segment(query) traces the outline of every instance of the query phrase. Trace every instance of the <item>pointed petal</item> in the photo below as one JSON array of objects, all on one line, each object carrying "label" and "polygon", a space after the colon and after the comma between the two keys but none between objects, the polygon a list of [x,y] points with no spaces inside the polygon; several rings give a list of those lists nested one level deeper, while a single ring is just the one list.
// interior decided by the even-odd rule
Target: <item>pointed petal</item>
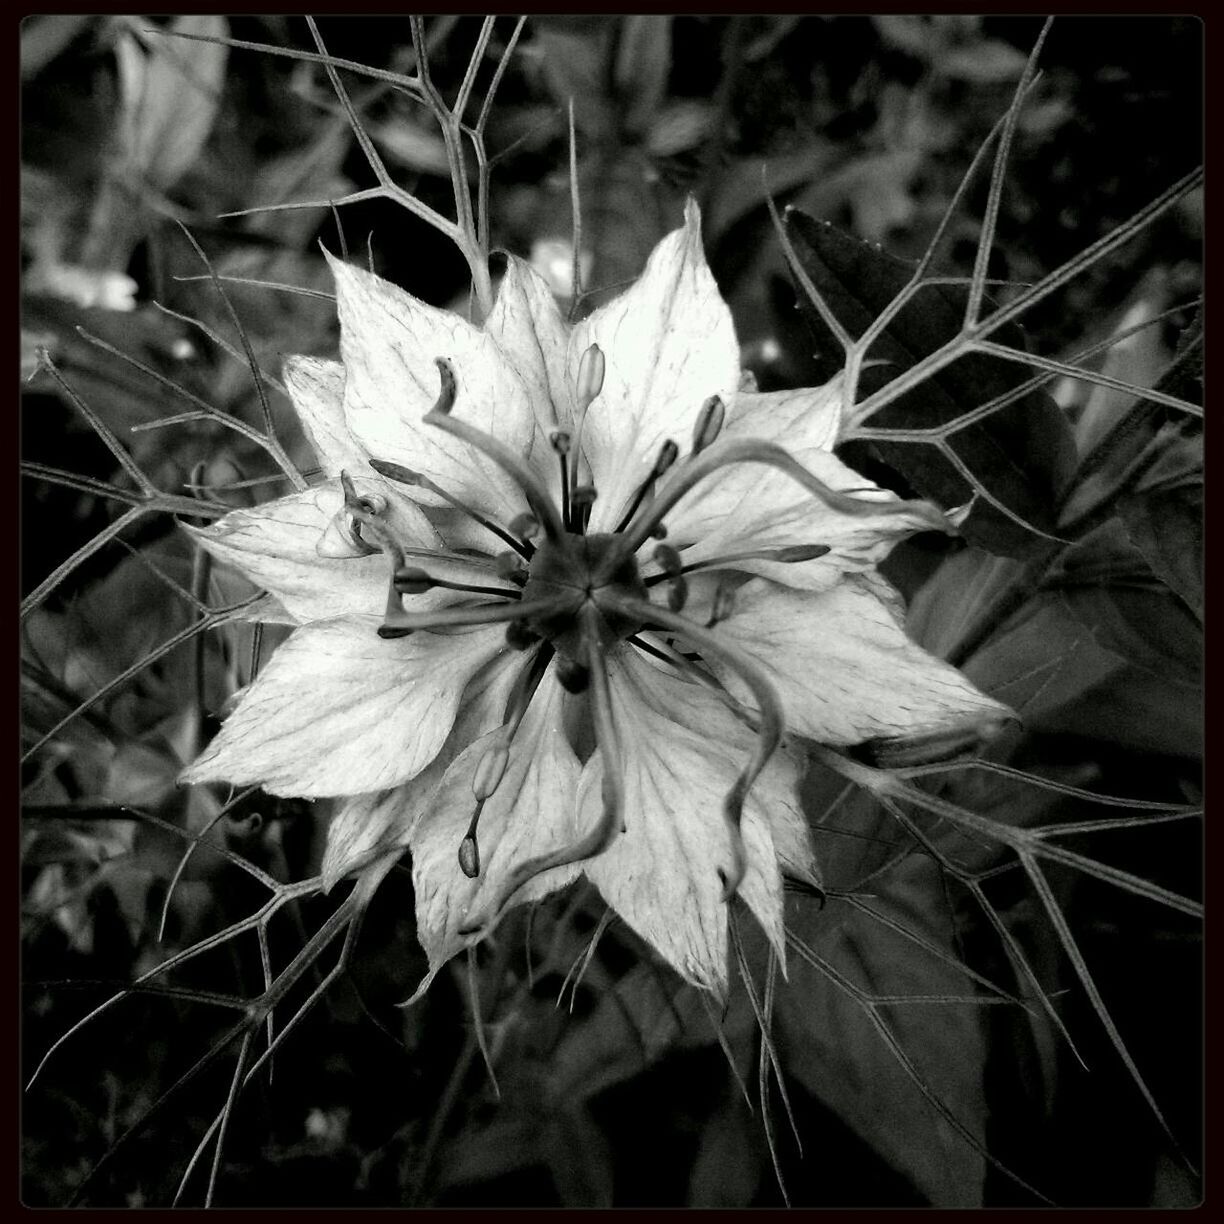
[{"label": "pointed petal", "polygon": [[739,351],[731,315],[707,266],[701,244],[699,211],[691,199],[686,209],[684,227],[669,234],[656,246],[640,279],[622,295],[575,326],[569,343],[570,379],[576,378],[582,354],[595,342],[605,354],[606,371],[602,394],[592,402],[584,427],[583,446],[599,495],[592,513],[591,530],[608,531],[615,526],[636,486],[649,472],[663,442],[670,437],[686,448],[694,421],[706,398],[717,393],[729,404],[739,380]]},{"label": "pointed petal", "polygon": [[485,323],[485,330],[498,344],[506,361],[513,367],[527,390],[535,414],[538,443],[554,427],[573,428],[573,389],[567,377],[567,353],[570,328],[563,318],[552,292],[541,276],[523,260],[510,255],[494,307]]},{"label": "pointed petal", "polygon": [[[205,528],[184,527],[214,557],[239,569],[244,575],[276,597],[296,622],[326,619],[350,613],[379,614],[385,605],[390,574],[388,558],[381,554],[335,560],[320,555],[316,546],[345,502],[338,480],[249,509],[237,510]],[[372,473],[354,482],[360,493],[376,492],[388,500],[388,525],[404,547],[439,548],[442,540],[417,507]],[[462,566],[470,582],[471,568]],[[443,567],[431,564],[431,573]]]},{"label": "pointed petal", "polygon": [[242,696],[237,707],[208,748],[181,777],[186,782],[227,781],[239,785],[259,784],[275,795],[308,797],[349,795],[393,787],[414,777],[434,758],[451,730],[465,685],[488,662],[507,649],[500,625],[447,634],[423,633],[388,641],[377,636],[379,617],[347,616],[302,626],[293,633]]},{"label": "pointed petal", "polygon": [[876,515],[851,515],[827,505],[778,469],[755,463],[742,463],[719,470],[678,503],[667,521],[669,543],[681,550],[685,565],[747,551],[824,544],[831,552],[814,560],[790,564],[765,560],[735,562],[735,567],[795,588],[821,590],[836,584],[844,573],[871,569],[903,538],[940,527],[944,521],[928,503],[903,500],[855,472],[830,453],[817,446],[794,455],[808,471],[832,489],[847,492],[879,507]]},{"label": "pointed petal", "polygon": [[[755,738],[712,694],[639,657],[626,646],[609,656],[609,676],[614,716],[625,762],[625,831],[602,856],[588,862],[585,871],[612,907],[689,982],[722,993],[727,981],[727,920],[719,871],[731,862],[731,846],[722,813],[723,800],[752,750]],[[797,772],[791,759],[778,753],[748,794],[741,827],[748,867],[739,891],[781,955],[783,945],[781,882],[772,828],[776,827],[789,852],[810,861],[810,847],[803,853],[807,829],[796,796]],[[602,764],[598,753],[586,766],[580,790],[583,828],[598,817]]]},{"label": "pointed petal", "polygon": [[351,473],[365,472],[368,468],[367,457],[349,431],[344,414],[345,369],[341,363],[308,356],[289,356],[283,366],[284,383],[308,439],[326,476],[335,477],[345,468]]},{"label": "pointed petal", "polygon": [[[788,731],[828,744],[845,745],[876,738],[894,738],[978,725],[985,731],[1014,716],[1008,708],[977,690],[959,671],[921,649],[907,638],[894,608],[880,598],[872,582],[849,575],[835,587],[819,592],[795,590],[755,578],[736,590],[732,615],[718,622],[717,633],[765,672],[782,700]],[[735,696],[751,705],[749,691],[730,669],[712,659],[709,664]],[[707,579],[690,585],[691,604],[686,613],[699,622],[713,582]]]},{"label": "pointed petal", "polygon": [[[437,399],[440,383],[435,358],[450,360],[458,382],[455,416],[492,435],[519,455],[529,455],[536,422],[526,387],[493,338],[453,313],[427,305],[385,280],[329,257],[336,284],[342,355],[346,373],[344,405],[348,428],[361,447],[372,457],[392,461],[419,471],[453,495],[490,514],[508,519],[526,505],[516,484],[478,450],[422,421]],[[421,490],[422,504],[438,504],[434,494]]]},{"label": "pointed petal", "polygon": [[[471,917],[499,903],[507,877],[521,862],[576,842],[586,827],[579,824],[576,795],[581,767],[562,729],[562,703],[566,699],[552,669],[545,675],[514,738],[505,775],[482,809],[477,832],[481,873],[471,880],[460,869],[457,854],[476,806],[471,785],[479,762],[497,731],[471,744],[452,763],[431,801],[429,812],[410,832],[419,939],[434,970],[473,940],[458,933]],[[537,899],[566,886],[581,872],[579,864],[551,869],[534,878],[515,894],[514,904]]]},{"label": "pointed petal", "polygon": [[479,671],[467,685],[454,725],[434,760],[411,780],[393,789],[354,796],[341,801],[329,825],[321,871],[325,891],[375,853],[407,846],[410,831],[424,813],[435,811],[434,795],[447,769],[461,751],[501,724],[506,701],[517,676],[527,661],[522,654],[508,650]]}]

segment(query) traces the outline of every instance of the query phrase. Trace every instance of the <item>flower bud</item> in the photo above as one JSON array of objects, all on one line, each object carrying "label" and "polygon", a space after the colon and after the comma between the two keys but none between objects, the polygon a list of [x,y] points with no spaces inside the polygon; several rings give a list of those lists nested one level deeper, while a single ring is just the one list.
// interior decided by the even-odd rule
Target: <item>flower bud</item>
[{"label": "flower bud", "polygon": [[599,395],[603,385],[605,373],[605,357],[597,344],[592,344],[582,355],[577,378],[576,397],[579,411],[583,410]]},{"label": "flower bud", "polygon": [[348,559],[375,555],[379,550],[369,544],[360,537],[357,527],[348,513],[343,509],[334,514],[315,545],[315,551],[318,556],[329,559]]},{"label": "flower bud", "polygon": [[725,407],[720,397],[713,394],[704,403],[694,424],[692,454],[697,455],[717,439],[725,421]]}]

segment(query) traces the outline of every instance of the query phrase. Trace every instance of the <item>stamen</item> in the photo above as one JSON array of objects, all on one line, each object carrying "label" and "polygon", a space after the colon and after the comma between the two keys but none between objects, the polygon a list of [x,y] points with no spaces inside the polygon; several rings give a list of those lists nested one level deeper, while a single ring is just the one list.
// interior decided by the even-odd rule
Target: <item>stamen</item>
[{"label": "stamen", "polygon": [[663,444],[650,475],[644,480],[635,493],[632,500],[621,521],[615,529],[618,533],[624,530],[648,493],[652,493],[656,482],[675,462],[679,452],[677,444],[672,439],[666,439]]},{"label": "stamen", "polygon": [[521,622],[511,622],[507,627],[505,635],[506,644],[510,649],[521,652],[526,650],[539,643],[542,639],[527,626]]},{"label": "stamen", "polygon": [[589,405],[601,392],[605,374],[605,358],[597,344],[592,344],[584,353],[580,361],[576,385],[576,396],[577,420],[573,437],[574,469],[574,479],[578,478],[581,459],[581,446],[585,422]]},{"label": "stamen", "polygon": [[489,457],[518,484],[549,539],[556,540],[565,534],[565,529],[550,498],[533,471],[502,442],[469,424],[450,415],[453,404],[453,394],[448,394],[448,388],[453,392],[454,374],[449,362],[442,358],[436,358],[435,362],[442,376],[442,392],[434,406],[423,418],[426,422],[466,442]]},{"label": "stamen", "polygon": [[418,472],[389,461],[369,459],[370,466],[382,475],[405,485],[422,487],[435,494],[497,536],[528,561],[534,554],[533,545],[518,540],[506,530],[444,490],[432,481]]},{"label": "stamen", "polygon": [[691,640],[704,652],[718,658],[744,681],[756,700],[760,714],[757,748],[724,800],[724,817],[730,837],[733,859],[730,874],[724,874],[724,902],[735,895],[746,871],[746,854],[740,829],[743,807],[748,791],[780,743],[784,728],[784,719],[781,705],[772,685],[763,672],[740,652],[728,646],[715,634],[680,615],[643,600],[610,591],[606,597],[618,610],[645,623],[657,623]]},{"label": "stamen", "polygon": [[[384,624],[378,628],[379,636],[385,638],[403,637],[417,631],[439,628],[483,625],[511,621],[522,621],[556,608],[556,602],[553,598],[528,601],[521,600],[471,605],[422,613],[406,613],[402,609],[389,606]],[[391,596],[398,600],[398,594],[392,585]]]},{"label": "stamen", "polygon": [[571,439],[570,434],[563,430],[553,430],[550,435],[550,444],[560,461],[560,501],[563,524],[567,532],[571,530],[569,498],[569,479],[568,456]]},{"label": "stamen", "polygon": [[441,588],[489,595],[511,599],[521,599],[521,592],[515,589],[510,589],[460,583],[434,577],[418,567],[405,566],[397,569],[393,576],[393,583],[397,591],[401,594],[415,595],[424,593],[433,588]]},{"label": "stamen", "polygon": [[926,502],[900,500],[886,502],[854,498],[831,488],[804,468],[782,447],[764,440],[732,438],[723,440],[683,467],[658,497],[621,537],[622,556],[615,559],[616,564],[637,550],[652,534],[663,518],[694,486],[720,468],[737,463],[755,462],[775,467],[785,473],[832,508],[859,517],[880,514],[882,505],[892,509],[903,509],[929,523],[932,530],[947,531],[947,519]]},{"label": "stamen", "polygon": [[600,645],[597,624],[598,612],[589,607],[583,611],[583,637],[587,650],[587,663],[592,681],[592,704],[597,742],[603,765],[602,790],[603,808],[599,821],[588,834],[568,846],[527,860],[512,871],[503,886],[497,903],[489,907],[485,916],[475,918],[458,932],[465,936],[477,933],[502,910],[516,892],[536,876],[553,868],[587,860],[605,851],[623,827],[624,792],[623,785],[623,761],[615,728],[605,659]]},{"label": "stamen", "polygon": [[[647,577],[642,581],[648,587],[670,580],[677,574],[687,574],[698,570],[722,567],[745,560],[763,560],[789,564],[814,560],[831,552],[831,546],[821,544],[817,545],[791,546],[778,549],[752,550],[718,556],[684,565],[674,571],[665,568],[665,572]],[[659,551],[656,547],[655,560],[661,565]]]},{"label": "stamen", "polygon": [[384,534],[382,526],[374,521],[386,511],[386,500],[380,497],[360,498],[347,472],[343,470],[340,475],[345,504],[331,519],[315,546],[316,553],[322,557],[332,559],[347,559],[378,554],[381,549],[362,538],[361,523],[369,523],[378,535]]},{"label": "stamen", "polygon": [[519,676],[508,698],[502,726],[481,757],[472,780],[472,789],[477,802],[467,831],[459,846],[458,855],[460,868],[468,878],[476,878],[480,872],[480,859],[477,838],[477,827],[485,803],[496,791],[504,777],[509,760],[509,747],[553,654],[552,646],[545,646]]},{"label": "stamen", "polygon": [[687,601],[688,593],[688,585],[683,576],[683,565],[678,551],[672,545],[660,544],[654,549],[653,558],[664,570],[664,576],[670,583],[668,594],[668,605],[673,612],[680,612]]},{"label": "stamen", "polygon": [[726,413],[724,403],[718,395],[712,395],[703,404],[694,426],[691,456],[695,457],[717,439],[723,427]]}]

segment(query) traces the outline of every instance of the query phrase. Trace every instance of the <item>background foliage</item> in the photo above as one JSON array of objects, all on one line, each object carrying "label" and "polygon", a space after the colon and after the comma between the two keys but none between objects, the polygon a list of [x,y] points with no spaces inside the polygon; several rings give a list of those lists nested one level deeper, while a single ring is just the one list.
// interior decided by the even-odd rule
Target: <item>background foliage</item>
[{"label": "background foliage", "polygon": [[[395,1008],[422,977],[408,874],[394,870],[376,897],[347,970],[233,1111],[216,1193],[220,1205],[767,1205],[781,1202],[774,1159],[794,1204],[900,1205],[1033,1202],[983,1151],[1058,1202],[1185,1205],[1199,1192],[1103,1028],[1049,911],[1008,849],[927,813],[915,832],[868,792],[815,765],[805,786],[830,896],[794,899],[790,926],[832,975],[793,955],[786,984],[759,977],[712,1014],[583,890],[512,918],[480,959],[478,1012],[462,966],[411,1009]],[[246,796],[217,825],[220,850],[200,845],[171,891],[184,843],[219,814],[218,798],[174,784],[274,636],[236,622],[190,636],[201,606],[225,607],[253,592],[195,556],[171,514],[252,503],[278,492],[259,443],[191,410],[183,391],[260,429],[260,408],[232,321],[178,223],[187,226],[218,274],[315,291],[227,284],[247,341],[272,384],[284,353],[336,353],[334,309],[320,246],[349,249],[425,300],[467,310],[467,270],[450,243],[388,200],[221,218],[256,205],[336,199],[373,182],[323,69],[291,58],[147,34],[148,29],[310,48],[305,24],[287,17],[141,19],[67,16],[28,18],[22,40],[25,397],[22,410],[26,719],[23,939],[28,1069],[80,1015],[172,952],[249,915],[265,898],[233,856],[286,883],[318,870],[326,806]],[[884,306],[922,254],[969,163],[1009,103],[1041,24],[1033,19],[895,17],[537,18],[526,25],[489,116],[491,242],[530,257],[566,297],[574,286],[567,102],[573,96],[586,309],[634,277],[691,192],[702,203],[708,260],[735,317],[744,362],[766,390],[827,380],[843,357],[808,296],[794,286],[767,197],[796,206],[785,225],[797,260],[854,335]],[[1024,715],[1024,732],[990,750],[1027,777],[960,769],[931,777],[926,793],[1016,830],[1110,816],[1073,788],[1155,803],[1196,804],[1201,750],[1201,432],[1194,417],[1135,396],[1145,386],[1201,401],[1194,300],[1200,289],[1201,200],[1192,192],[1064,288],[1035,304],[1009,342],[1058,361],[1163,315],[1093,359],[1119,386],[1054,380],[955,445],[977,480],[1029,524],[1076,540],[1061,547],[978,505],[960,542],[906,544],[887,571],[911,600],[911,634]],[[1111,231],[1201,160],[1201,27],[1190,19],[1114,18],[1057,21],[1017,131],[989,271],[1000,304]],[[84,1201],[132,1206],[166,1202],[227,1091],[229,1072],[212,1063],[129,1143],[115,1144],[230,1022],[215,1003],[262,989],[257,943],[244,935],[175,974],[176,993],[136,993],[59,1049],[24,1101],[24,1201],[59,1204],[109,1152]],[[1199,1150],[1200,953],[1190,916],[1057,863],[1045,874],[1108,1012],[1183,1150]],[[442,213],[452,209],[445,151],[431,116],[382,82],[346,76],[354,103],[399,185]],[[1201,888],[1198,825],[1182,821],[1069,835],[1060,842],[1191,901]],[[1027,368],[984,357],[952,367],[867,423],[902,428],[947,421],[1030,376]],[[873,479],[957,505],[972,489],[929,448],[865,437],[843,454]],[[911,304],[889,328],[864,394],[943,341],[959,287]],[[318,24],[331,55],[399,71],[413,61],[402,20],[331,18]],[[98,430],[118,436],[150,483],[179,502],[152,502],[106,547],[88,547],[123,508],[95,482],[132,487]],[[445,97],[459,89],[480,21],[438,17],[428,24],[430,67]],[[337,903],[304,893],[269,924],[271,959],[284,966]],[[980,173],[941,248],[941,274],[969,276],[987,200]],[[1011,934],[1090,1070],[1080,1065],[988,914]],[[278,436],[303,471],[311,460],[283,396],[271,397]],[[756,1010],[768,1001],[787,1104],[761,1050]],[[923,1093],[937,1098],[984,1146],[968,1144]],[[514,26],[502,18],[490,46],[496,59]],[[581,981],[566,976],[596,935]],[[761,960],[745,923],[744,963]]]}]

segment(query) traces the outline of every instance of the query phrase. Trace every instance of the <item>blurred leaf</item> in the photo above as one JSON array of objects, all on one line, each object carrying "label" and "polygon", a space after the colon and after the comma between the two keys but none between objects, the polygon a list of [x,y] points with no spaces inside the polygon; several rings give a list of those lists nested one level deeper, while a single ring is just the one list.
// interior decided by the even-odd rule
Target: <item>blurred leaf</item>
[{"label": "blurred leaf", "polygon": [[691,1208],[740,1209],[751,1207],[762,1178],[762,1163],[757,1153],[759,1123],[748,1110],[741,1096],[729,1085],[730,1089],[714,1112],[708,1115],[700,1134],[698,1149],[689,1176],[689,1188],[686,1206]]},{"label": "blurred leaf", "polygon": [[937,57],[934,65],[937,71],[946,76],[981,84],[1000,83],[1017,80],[1023,72],[1027,57],[1015,47],[996,39],[985,39],[972,45],[952,48]]},{"label": "blurred leaf", "polygon": [[613,1207],[613,1153],[608,1140],[582,1102],[550,1111],[541,1142],[543,1155],[549,1167],[562,1205],[572,1208],[599,1209]]},{"label": "blurred leaf", "polygon": [[647,150],[653,157],[669,157],[695,148],[712,132],[715,116],[709,104],[690,99],[682,99],[670,103],[661,109],[651,124],[647,138]]},{"label": "blurred leaf", "polygon": [[614,73],[616,89],[624,110],[622,125],[627,136],[642,138],[650,128],[666,97],[672,54],[671,17],[656,15],[630,15],[623,18],[620,26]]},{"label": "blurred leaf", "polygon": [[21,25],[20,67],[22,80],[32,79],[79,35],[94,18],[91,14],[51,14],[26,17]]},{"label": "blurred leaf", "polygon": [[609,80],[605,70],[611,31],[605,23],[595,24],[595,18],[577,30],[537,19],[536,36],[542,48],[544,78],[555,98],[564,106],[573,100],[575,125],[588,140],[599,142],[609,140],[617,128],[615,108],[608,90]]},{"label": "blurred leaf", "polygon": [[222,45],[175,38],[176,33],[223,39],[230,30],[224,16],[184,16],[174,19],[164,36],[150,37],[146,50],[132,33],[123,31],[115,47],[119,62],[121,93],[119,126],[130,171],[159,191],[169,188],[195,163],[213,126],[216,117],[229,49]]},{"label": "blurred leaf", "polygon": [[[1012,511],[1041,530],[1054,531],[1053,504],[1074,458],[1074,442],[1065,418],[1050,397],[1038,389],[972,427],[955,432],[948,442],[980,484]],[[834,314],[853,337],[860,336],[910,279],[911,265],[793,210],[787,217],[787,230],[802,264]],[[946,424],[1026,381],[1029,375],[1022,365],[972,353],[949,365],[915,389],[873,414],[868,424],[881,428],[927,428]],[[859,385],[863,399],[957,335],[963,321],[967,290],[959,286],[932,286],[922,289],[893,320],[868,355],[888,363],[865,370]],[[966,504],[974,488],[933,446],[874,442],[869,447],[908,480],[919,493],[946,508]],[[1022,557],[1045,543],[984,502],[978,503],[961,531],[969,541],[998,554]],[[799,307],[817,339],[822,376],[830,378],[844,365],[840,346],[802,292]],[[1024,350],[1022,329],[1007,326],[996,335],[999,342]]]}]

